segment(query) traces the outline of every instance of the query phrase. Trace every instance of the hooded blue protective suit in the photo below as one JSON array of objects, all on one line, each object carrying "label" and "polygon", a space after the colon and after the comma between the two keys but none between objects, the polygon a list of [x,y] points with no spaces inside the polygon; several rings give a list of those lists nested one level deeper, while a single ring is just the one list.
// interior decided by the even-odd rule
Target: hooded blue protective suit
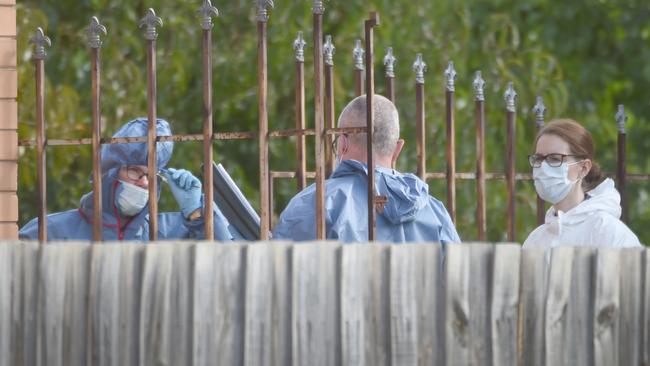
[{"label": "hooded blue protective suit", "polygon": [[[125,223],[118,214],[115,199],[115,193],[119,184],[118,175],[120,167],[127,165],[147,165],[147,144],[137,143],[102,145],[101,151],[103,239],[107,241],[124,240],[147,241],[149,237],[149,218],[148,205],[137,215],[132,217]],[[93,192],[84,195],[81,199],[79,208],[63,212],[47,215],[47,224],[48,240],[91,240],[93,236]],[[172,239],[204,239],[204,217],[191,221],[187,219],[179,212],[158,213],[158,236],[159,240]],[[215,240],[233,240],[233,235],[240,237],[235,229],[230,230],[228,222],[214,204],[214,224]],[[140,118],[126,123],[113,137],[137,137],[146,136],[148,123],[147,118]],[[156,144],[157,154],[157,169],[165,168],[172,155],[173,142],[160,142]],[[38,239],[38,218],[34,218],[19,231],[20,239]],[[157,136],[168,136],[172,134],[169,125],[165,120],[157,119]]]},{"label": "hooded blue protective suit", "polygon": [[[378,194],[386,196],[388,200],[382,212],[376,216],[376,240],[396,243],[409,242],[461,242],[447,211],[442,203],[428,194],[428,185],[413,174],[403,174],[390,169],[377,167],[375,184]],[[336,169],[326,183],[325,203],[326,209],[326,238],[346,242],[366,242],[368,238],[367,211],[367,165],[354,160],[344,160]],[[311,240],[316,239],[315,198],[315,185],[312,184],[293,198],[282,213],[274,232],[274,239]]]}]

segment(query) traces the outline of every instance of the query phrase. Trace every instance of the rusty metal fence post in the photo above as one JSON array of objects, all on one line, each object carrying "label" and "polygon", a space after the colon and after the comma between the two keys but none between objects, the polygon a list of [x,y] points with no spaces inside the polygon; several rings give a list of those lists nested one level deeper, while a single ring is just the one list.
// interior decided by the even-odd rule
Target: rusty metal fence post
[{"label": "rusty metal fence post", "polygon": [[314,55],[314,117],[315,139],[315,170],[316,192],[316,240],[326,240],[325,204],[325,136],[323,102],[323,21],[324,6],[322,1],[314,0],[312,9],[313,13],[313,33]]},{"label": "rusty metal fence post", "polygon": [[355,42],[355,46],[353,50],[354,66],[355,95],[356,96],[360,96],[363,92],[363,82],[364,60],[364,56],[365,52],[361,44],[361,40],[356,38]]},{"label": "rusty metal fence post", "polygon": [[[302,31],[299,31],[297,37],[293,42],[293,46],[295,53],[296,75],[295,86],[296,91],[295,100],[295,125],[297,130],[301,130],[305,129],[305,96],[304,73],[304,48],[306,44],[304,40]],[[296,137],[296,172],[297,190],[300,191],[306,187],[306,176],[305,135],[300,135]]]},{"label": "rusty metal fence post", "polygon": [[[324,101],[325,129],[328,131],[334,128],[335,113],[334,90],[334,67],[333,56],[335,52],[335,48],[333,44],[331,35],[327,35],[325,38],[325,43],[323,47],[324,67],[325,92]],[[336,153],[333,149],[333,136],[327,133],[325,145],[326,157],[326,178],[332,174],[335,168],[334,163]]]},{"label": "rusty metal fence post", "polygon": [[447,128],[446,132],[447,144],[447,209],[453,222],[456,223],[456,188],[455,184],[456,174],[455,141],[455,108],[454,104],[455,82],[456,72],[454,69],[453,62],[449,61],[448,66],[444,73],[446,80],[446,124]]},{"label": "rusty metal fence post", "polygon": [[274,5],[272,0],[256,0],[257,9],[258,41],[258,81],[259,85],[258,104],[258,121],[259,125],[258,136],[259,143],[260,195],[260,240],[264,241],[268,239],[270,226],[270,206],[269,181],[270,177],[269,172],[268,125],[267,93],[268,89],[267,72],[267,30],[268,12],[267,7],[273,8]]},{"label": "rusty metal fence post", "polygon": [[50,39],[44,35],[43,30],[39,27],[36,31],[34,36],[30,38],[30,43],[34,44],[34,50],[33,57],[35,69],[36,103],[36,122],[37,134],[36,138],[37,166],[37,172],[39,199],[38,230],[38,234],[39,242],[44,243],[47,241],[47,202],[46,149],[45,104],[44,71],[44,60],[46,56],[45,46],[50,47],[51,43]]},{"label": "rusty metal fence post", "polygon": [[386,87],[385,85],[386,93],[386,97],[394,103],[395,103],[395,96],[394,83],[395,79],[394,66],[397,60],[393,53],[392,47],[388,47],[386,50],[386,54],[384,57],[383,62],[385,66],[385,77]]},{"label": "rusty metal fence post", "polygon": [[621,196],[621,204],[622,212],[621,219],[624,223],[628,224],[628,204],[626,188],[627,184],[626,173],[627,175],[626,166],[626,134],[625,125],[628,118],[625,112],[624,105],[620,104],[615,116],[618,129],[617,152],[617,177],[618,189]]},{"label": "rusty metal fence post", "polygon": [[[546,109],[541,96],[537,96],[535,105],[532,110],[532,111],[535,116],[535,123],[538,131],[544,127],[544,121]],[[545,220],[545,201],[537,194],[536,205],[536,219],[537,225],[543,224]]]},{"label": "rusty metal fence post", "polygon": [[87,35],[87,44],[91,51],[92,104],[92,134],[93,168],[93,242],[99,242],[103,240],[102,195],[101,154],[101,110],[100,106],[101,96],[101,74],[100,51],[102,43],[99,35],[107,33],[106,28],[100,24],[96,17],[92,17],[90,24],[86,31]]},{"label": "rusty metal fence post", "polygon": [[374,48],[373,28],[379,24],[379,16],[377,12],[371,12],[369,19],[365,21],[365,35],[366,57],[365,61],[366,73],[366,107],[367,131],[366,135],[367,151],[368,189],[368,241],[375,241],[375,221],[376,217],[375,210],[375,169],[373,144],[374,126],[374,64],[373,60]]},{"label": "rusty metal fence post", "polygon": [[515,99],[517,95],[514,89],[512,82],[509,82],[506,90],[504,94],[504,98],[506,102],[507,120],[506,167],[506,178],[508,194],[507,207],[507,241],[515,241],[515,220],[516,222],[515,211],[515,132],[516,110]]},{"label": "rusty metal fence post", "polygon": [[422,59],[422,54],[418,53],[415,61],[413,65],[413,69],[415,72],[416,102],[416,136],[417,158],[417,168],[416,173],[418,177],[424,181],[426,181],[426,147],[425,142],[426,138],[425,121],[425,103],[424,82],[425,84],[424,73],[426,70],[426,64]]},{"label": "rusty metal fence post", "polygon": [[486,231],[486,217],[485,162],[485,99],[484,92],[485,82],[482,78],[481,71],[476,71],[473,83],[473,87],[475,91],[475,118],[476,140],[477,154],[476,169],[477,191],[477,218],[478,240],[483,241],[487,240]]},{"label": "rusty metal fence post", "polygon": [[203,184],[204,201],[205,239],[210,240],[214,239],[213,185],[213,148],[212,144],[213,126],[212,82],[212,30],[213,26],[212,17],[219,15],[218,9],[211,5],[210,0],[203,0],[203,5],[197,10],[201,18],[202,37],[203,93]]}]

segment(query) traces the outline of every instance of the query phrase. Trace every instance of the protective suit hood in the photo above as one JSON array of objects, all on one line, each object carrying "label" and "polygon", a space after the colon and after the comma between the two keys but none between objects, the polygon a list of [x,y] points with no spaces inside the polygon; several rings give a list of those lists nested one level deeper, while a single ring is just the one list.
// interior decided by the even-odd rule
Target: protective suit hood
[{"label": "protective suit hood", "polygon": [[[377,167],[376,170],[382,173],[376,175],[375,185],[377,193],[387,197],[388,201],[384,206],[383,211],[379,214],[388,220],[391,224],[399,224],[409,222],[415,220],[418,212],[426,207],[429,201],[428,186],[413,174],[398,174],[392,169]],[[359,161],[353,160],[343,160],[332,176],[332,178],[341,177],[348,175],[362,174],[367,176],[367,166]]]}]

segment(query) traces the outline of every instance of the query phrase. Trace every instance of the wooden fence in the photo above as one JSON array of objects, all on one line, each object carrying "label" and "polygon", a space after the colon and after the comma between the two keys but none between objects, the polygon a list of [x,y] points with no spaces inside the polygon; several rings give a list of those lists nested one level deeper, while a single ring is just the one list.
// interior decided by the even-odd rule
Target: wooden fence
[{"label": "wooden fence", "polygon": [[116,245],[0,243],[0,366],[16,365],[470,365],[650,365],[650,249],[557,248],[548,256],[541,250],[522,249],[516,244],[467,244],[446,246],[444,257],[438,244],[387,245],[377,244],[342,245],[330,242],[311,244],[235,244],[189,243],[123,244]]}]

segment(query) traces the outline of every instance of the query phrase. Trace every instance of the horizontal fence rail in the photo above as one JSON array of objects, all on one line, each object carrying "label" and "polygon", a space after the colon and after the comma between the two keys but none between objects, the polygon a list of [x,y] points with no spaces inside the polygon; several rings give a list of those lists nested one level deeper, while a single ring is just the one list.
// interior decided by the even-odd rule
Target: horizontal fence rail
[{"label": "horizontal fence rail", "polygon": [[559,247],[550,252],[508,244],[479,244],[447,245],[444,250],[437,244],[388,245],[343,245],[332,242],[293,245],[286,243],[263,244],[159,243],[91,246],[86,243],[49,244],[0,242],[0,365],[261,365],[648,365],[650,356],[650,249],[618,249],[587,247]]},{"label": "horizontal fence rail", "polygon": [[[274,179],[295,179],[297,190],[304,189],[308,179],[314,179],[316,187],[316,229],[318,239],[325,238],[325,180],[334,170],[333,135],[349,133],[365,133],[368,127],[334,128],[336,113],[334,99],[334,61],[335,49],[331,35],[323,35],[324,6],[322,1],[313,0],[313,38],[309,45],[302,32],[292,41],[295,54],[295,130],[272,130],[269,125],[267,102],[268,81],[267,38],[271,9],[275,6],[272,0],[255,0],[256,15],[255,20],[258,38],[258,131],[213,131],[212,70],[212,21],[219,13],[209,0],[197,0],[202,38],[203,95],[201,103],[203,108],[202,133],[170,136],[155,136],[155,126],[150,123],[147,136],[131,138],[108,138],[99,136],[103,125],[101,119],[101,36],[111,35],[95,16],[86,30],[88,46],[91,52],[92,106],[92,137],[75,139],[47,139],[45,115],[45,73],[46,47],[53,45],[40,27],[30,41],[34,46],[33,58],[35,68],[36,104],[35,138],[18,141],[19,147],[35,147],[36,153],[39,202],[39,241],[47,241],[46,219],[47,201],[46,147],[93,145],[93,190],[95,195],[93,239],[101,241],[101,178],[99,168],[101,158],[99,151],[102,144],[146,142],[148,150],[148,167],[150,197],[157,191],[154,166],[157,141],[199,141],[203,143],[204,183],[206,202],[205,232],[212,238],[212,173],[210,169],[214,149],[213,142],[223,140],[258,140],[259,154],[259,185],[261,228],[261,238],[265,239],[272,227]],[[478,70],[471,86],[475,94],[476,172],[458,172],[456,165],[456,93],[463,92],[455,82],[457,74],[450,60],[445,72],[445,150],[446,168],[444,172],[426,172],[426,166],[431,157],[426,154],[427,117],[425,113],[425,78],[426,64],[421,54],[417,54],[413,69],[415,76],[413,97],[416,105],[415,137],[417,149],[416,174],[423,180],[446,180],[446,206],[454,222],[457,215],[456,180],[476,180],[476,201],[477,239],[486,241],[486,180],[503,180],[507,187],[507,200],[505,212],[507,239],[515,240],[516,181],[531,180],[531,174],[515,172],[515,153],[517,117],[516,93],[512,83],[508,83],[502,107],[507,135],[503,151],[505,166],[504,172],[485,172],[485,109],[487,105],[484,89],[486,83]],[[370,19],[365,21],[365,39],[356,39],[351,53],[354,59],[353,81],[354,95],[373,94],[375,90],[375,69],[373,27],[378,24],[379,14],[370,12]],[[156,38],[164,20],[149,8],[138,24],[143,31],[147,73],[147,117],[150,122],[156,121]],[[625,126],[627,117],[621,104],[615,117],[618,128],[617,160],[616,171],[608,175],[616,178],[618,188],[621,194],[622,220],[628,222],[628,196],[626,190],[628,181],[650,181],[650,174],[631,174],[627,172],[627,143]],[[271,170],[270,139],[295,137],[296,159],[294,173]],[[385,70],[385,94],[400,107],[395,98],[396,85],[400,80],[395,72],[396,56],[389,46],[382,60]],[[307,61],[313,62],[314,121],[307,121],[305,102],[305,65]],[[373,170],[369,170],[368,225],[371,240],[373,235],[376,197],[373,193]],[[537,128],[543,127],[546,109],[539,96],[533,110]],[[305,136],[314,136],[314,165],[312,173],[307,171],[308,160]],[[151,239],[155,240],[158,208],[156,200],[150,200]],[[543,221],[545,212],[544,202],[538,197],[536,211],[538,225]],[[306,60],[305,47],[312,47],[314,59]],[[368,114],[367,126],[372,126],[373,114]],[[368,152],[368,161],[373,161],[371,148]]]}]

